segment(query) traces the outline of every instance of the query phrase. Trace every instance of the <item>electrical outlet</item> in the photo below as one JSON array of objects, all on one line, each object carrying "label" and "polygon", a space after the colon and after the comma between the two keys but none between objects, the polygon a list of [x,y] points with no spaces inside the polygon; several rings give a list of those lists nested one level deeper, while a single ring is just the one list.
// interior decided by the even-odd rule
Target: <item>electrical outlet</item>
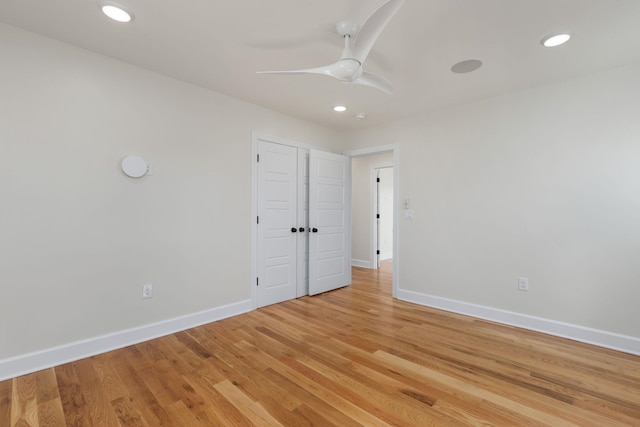
[{"label": "electrical outlet", "polygon": [[518,290],[523,291],[528,291],[529,289],[529,285],[528,278],[520,277],[518,279]]},{"label": "electrical outlet", "polygon": [[148,283],[149,284],[143,284],[142,297],[143,299],[152,298],[153,295],[153,291],[152,284]]}]

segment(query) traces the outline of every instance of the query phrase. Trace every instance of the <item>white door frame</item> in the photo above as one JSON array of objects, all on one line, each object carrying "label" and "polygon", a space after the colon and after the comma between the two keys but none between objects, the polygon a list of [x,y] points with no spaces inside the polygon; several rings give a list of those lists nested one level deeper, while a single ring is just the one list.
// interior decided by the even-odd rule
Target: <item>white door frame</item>
[{"label": "white door frame", "polygon": [[[372,224],[370,232],[371,250],[371,256],[372,264],[375,269],[379,267],[378,261],[377,248],[379,244],[378,239],[378,220],[375,218],[377,213],[378,203],[378,189],[377,174],[379,169],[388,168],[394,168],[394,162],[385,162],[376,164],[370,166],[370,175],[372,202],[370,213],[375,220],[371,222]],[[394,192],[395,194],[395,187]]]},{"label": "white door frame", "polygon": [[392,295],[396,299],[400,283],[399,279],[400,275],[400,268],[399,249],[400,245],[399,232],[399,187],[400,182],[399,167],[399,143],[346,151],[342,153],[347,156],[354,157],[359,157],[390,152],[394,153],[393,154],[394,182],[393,193],[393,257],[392,288]]}]

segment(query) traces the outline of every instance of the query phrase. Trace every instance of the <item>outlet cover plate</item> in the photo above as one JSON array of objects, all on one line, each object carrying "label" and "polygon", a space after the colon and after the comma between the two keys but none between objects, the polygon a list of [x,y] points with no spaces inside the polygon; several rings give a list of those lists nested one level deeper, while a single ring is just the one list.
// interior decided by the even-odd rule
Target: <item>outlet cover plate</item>
[{"label": "outlet cover plate", "polygon": [[518,280],[518,289],[521,291],[528,291],[529,289],[529,285],[528,278],[523,277],[519,277]]}]

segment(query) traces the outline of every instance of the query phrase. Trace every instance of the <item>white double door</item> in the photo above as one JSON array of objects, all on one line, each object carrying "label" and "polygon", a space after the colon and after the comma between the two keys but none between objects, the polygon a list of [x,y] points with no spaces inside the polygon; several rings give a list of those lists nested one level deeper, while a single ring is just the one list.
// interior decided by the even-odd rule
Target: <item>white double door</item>
[{"label": "white double door", "polygon": [[350,258],[350,161],[348,157],[326,152],[301,148],[258,140],[257,199],[258,217],[256,221],[257,233],[257,306],[264,306],[306,295],[313,295],[348,285],[351,281]]}]

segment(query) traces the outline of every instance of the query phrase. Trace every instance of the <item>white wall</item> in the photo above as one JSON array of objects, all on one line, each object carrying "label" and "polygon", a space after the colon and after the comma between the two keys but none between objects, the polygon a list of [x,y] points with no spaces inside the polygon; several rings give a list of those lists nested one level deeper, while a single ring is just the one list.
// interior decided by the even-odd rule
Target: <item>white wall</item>
[{"label": "white wall", "polygon": [[[250,164],[251,132],[257,131],[335,150],[343,144],[339,133],[29,33],[0,24],[0,269],[0,360],[209,309],[250,300]],[[153,162],[154,174],[134,181],[119,170],[122,157],[133,154]],[[141,300],[141,285],[152,281],[154,298]]]},{"label": "white wall", "polygon": [[385,153],[352,158],[352,261],[354,265],[373,268],[372,252],[372,235],[373,217],[372,219],[373,201],[371,175],[371,166],[386,163],[393,163],[393,152]]},{"label": "white wall", "polygon": [[[640,353],[640,311],[637,306],[640,299],[640,64],[634,65],[414,118],[350,135],[352,149],[395,143],[400,143],[400,201],[410,197],[416,220],[400,220],[400,288],[419,300],[476,305],[636,338],[635,349]],[[517,291],[518,276],[530,278],[530,292]]]}]

